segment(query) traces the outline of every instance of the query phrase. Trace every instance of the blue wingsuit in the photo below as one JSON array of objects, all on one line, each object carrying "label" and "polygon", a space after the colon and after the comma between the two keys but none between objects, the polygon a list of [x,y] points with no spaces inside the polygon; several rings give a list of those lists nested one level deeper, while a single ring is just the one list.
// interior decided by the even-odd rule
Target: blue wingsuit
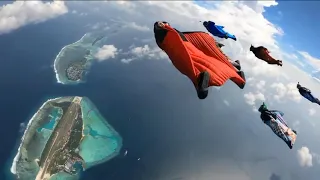
[{"label": "blue wingsuit", "polygon": [[298,81],[297,87],[299,91],[299,92],[303,97],[307,99],[313,103],[318,103],[316,104],[320,105],[320,100],[312,95],[311,91],[307,88],[306,87],[302,87],[299,83]]},{"label": "blue wingsuit", "polygon": [[224,27],[225,26],[216,25],[215,22],[209,21],[204,21],[203,24],[208,31],[213,35],[221,38],[227,38],[225,39],[229,38],[232,39],[236,41],[237,40],[235,36],[236,35],[233,35],[227,32],[223,29]]}]

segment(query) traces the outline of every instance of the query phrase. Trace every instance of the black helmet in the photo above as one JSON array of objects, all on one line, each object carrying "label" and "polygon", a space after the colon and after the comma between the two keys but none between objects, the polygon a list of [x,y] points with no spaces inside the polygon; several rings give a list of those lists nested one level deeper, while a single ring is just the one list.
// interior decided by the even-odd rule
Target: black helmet
[{"label": "black helmet", "polygon": [[158,21],[154,23],[154,26],[160,25],[158,24],[161,23],[166,24],[170,26],[170,24],[168,22],[164,21]]},{"label": "black helmet", "polygon": [[259,107],[258,111],[260,112],[264,111],[268,109],[265,103],[263,101],[263,104]]},{"label": "black helmet", "polygon": [[299,83],[298,81],[297,88],[301,88],[301,85]]},{"label": "black helmet", "polygon": [[250,51],[253,51],[254,47],[252,44],[250,47]]}]

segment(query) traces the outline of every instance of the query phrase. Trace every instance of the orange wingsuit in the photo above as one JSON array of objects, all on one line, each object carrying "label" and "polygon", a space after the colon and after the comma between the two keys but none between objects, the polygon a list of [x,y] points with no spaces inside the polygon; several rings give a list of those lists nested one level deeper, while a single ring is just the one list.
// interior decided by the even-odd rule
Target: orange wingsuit
[{"label": "orange wingsuit", "polygon": [[[214,86],[221,86],[229,79],[238,85],[242,90],[245,85],[245,79],[243,71],[238,72],[229,61],[227,57],[219,50],[215,43],[215,40],[208,34],[204,32],[188,32],[182,33],[172,27],[166,22],[156,22],[154,25],[155,38],[158,45],[161,49],[165,51],[175,67],[183,74],[190,78],[198,92],[199,90],[199,84],[201,73],[206,72],[209,76],[207,87]],[[198,93],[198,97],[203,100],[207,95],[200,97]]]},{"label": "orange wingsuit", "polygon": [[277,60],[270,56],[268,49],[263,46],[255,47],[251,45],[250,50],[251,51],[253,52],[256,57],[268,63],[269,64],[277,64],[278,66],[282,66],[282,60]]}]

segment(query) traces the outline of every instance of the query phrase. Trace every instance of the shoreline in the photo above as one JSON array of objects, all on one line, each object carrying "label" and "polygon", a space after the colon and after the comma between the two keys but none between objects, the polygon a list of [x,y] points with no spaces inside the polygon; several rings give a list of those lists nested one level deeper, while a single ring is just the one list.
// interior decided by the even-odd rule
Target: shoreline
[{"label": "shoreline", "polygon": [[[90,109],[94,110],[97,115],[99,119],[109,130],[113,136],[116,139],[117,147],[112,154],[109,155],[105,157],[100,160],[93,162],[88,163],[86,169],[89,169],[97,165],[101,164],[110,160],[119,155],[123,145],[123,140],[119,133],[115,130],[101,114],[100,112],[94,104],[89,98],[85,97],[83,97],[82,101],[85,101],[81,103],[86,103],[86,105],[84,106],[91,107]],[[82,117],[87,117],[84,111],[82,111]],[[87,137],[82,133],[83,134],[82,141]],[[83,127],[85,124],[86,123],[83,123]],[[80,151],[78,152],[81,152],[81,148]],[[107,140],[106,138],[105,140]]]},{"label": "shoreline", "polygon": [[40,111],[48,102],[59,99],[60,98],[62,97],[58,97],[58,98],[49,99],[42,104],[38,110],[34,114],[28,122],[26,129],[25,129],[18,148],[17,154],[14,156],[12,164],[10,168],[11,173],[15,175],[17,174],[16,169],[17,163],[21,155],[21,148],[23,144],[23,142],[25,138],[26,134],[28,131],[32,123],[36,117],[36,116]]},{"label": "shoreline", "polygon": [[[12,178],[16,178],[23,175],[23,171],[21,175],[20,169],[24,167],[20,165],[21,157],[24,157],[24,153],[26,146],[27,141],[25,143],[26,138],[30,140],[30,129],[34,128],[38,121],[34,121],[42,117],[42,110],[48,103],[58,101],[56,102],[64,101],[68,101],[72,97],[82,97],[81,101],[86,100],[81,103],[81,109],[86,109],[90,108],[94,109],[98,119],[106,128],[106,132],[111,135],[110,137],[112,141],[109,146],[108,138],[101,138],[102,142],[106,141],[106,147],[101,148],[107,150],[107,152],[100,154],[100,158],[94,159],[90,162],[90,158],[86,158],[89,162],[85,162],[87,167],[82,169],[84,171],[93,167],[101,164],[110,160],[119,155],[121,151],[123,145],[123,141],[120,135],[108,122],[100,113],[99,111],[90,99],[84,96],[83,97],[79,96],[63,96],[61,97],[52,97],[45,100],[32,116],[29,120],[21,138],[17,139],[19,143],[14,149],[18,148],[16,154],[13,153],[8,162],[8,166],[10,167],[10,172],[7,177],[12,176]],[[79,150],[84,149],[89,152],[88,147],[84,146],[81,149],[80,147],[82,143],[80,142],[79,146]],[[82,117],[85,117],[86,112],[82,110]],[[85,103],[87,107],[83,107],[82,103]],[[89,136],[83,136],[82,139],[84,139]],[[9,162],[11,164],[11,168],[10,166]],[[88,139],[86,140],[93,141]]]},{"label": "shoreline", "polygon": [[[54,60],[54,65],[53,63],[54,68],[55,76],[56,74],[57,83],[64,84],[73,84],[69,82],[67,81],[69,80],[65,81],[61,79],[63,78],[60,78],[57,68],[58,67],[56,67],[61,55],[67,47],[71,46],[78,43],[82,41],[83,39],[88,33],[85,33],[79,40],[71,44],[66,45],[61,49],[57,55]],[[81,82],[80,80],[79,84]],[[79,83],[74,83],[77,84]]]}]

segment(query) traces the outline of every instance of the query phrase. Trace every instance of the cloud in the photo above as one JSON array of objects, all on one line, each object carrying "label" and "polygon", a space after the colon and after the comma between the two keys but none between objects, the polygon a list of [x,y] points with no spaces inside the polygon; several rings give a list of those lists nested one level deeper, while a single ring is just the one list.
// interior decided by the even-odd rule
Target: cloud
[{"label": "cloud", "polygon": [[320,70],[320,59],[316,58],[312,56],[307,52],[303,51],[298,51],[298,52],[304,59],[308,61],[310,65],[312,65],[315,69]]},{"label": "cloud", "polygon": [[129,22],[131,23],[127,23],[125,26],[126,29],[127,27],[130,28],[140,31],[150,31],[150,28],[146,26],[139,25],[134,22]]},{"label": "cloud", "polygon": [[264,94],[263,94],[260,92],[254,93],[251,92],[244,94],[244,97],[247,104],[251,105],[255,105],[256,103],[256,101],[265,101],[265,97]]},{"label": "cloud", "polygon": [[98,61],[101,61],[106,60],[111,58],[115,58],[115,57],[118,53],[118,49],[113,45],[103,45],[97,52],[94,56]]},{"label": "cloud", "polygon": [[312,161],[312,155],[307,147],[303,146],[305,147],[303,147],[297,151],[297,156],[299,163],[301,167],[311,167],[313,166]]},{"label": "cloud", "polygon": [[0,34],[8,33],[19,28],[28,24],[33,24],[43,22],[50,19],[57,17],[64,14],[68,12],[68,8],[63,1],[44,2],[42,1],[16,1],[10,4],[3,5],[0,10]]},{"label": "cloud", "polygon": [[309,111],[309,115],[312,116],[316,113],[316,110],[314,108],[310,108]]},{"label": "cloud", "polygon": [[19,133],[20,131],[20,133],[24,132],[24,131],[26,128],[26,124],[24,123],[20,123]]},{"label": "cloud", "polygon": [[263,8],[268,7],[279,5],[278,4],[276,1],[245,1],[243,2],[251,8],[258,13],[262,13],[265,12],[265,9]]},{"label": "cloud", "polygon": [[89,27],[94,30],[99,29],[105,29],[106,30],[110,28],[107,26],[107,23],[99,22],[97,23],[96,23],[92,25],[91,24],[87,26],[91,26]]},{"label": "cloud", "polygon": [[264,86],[265,88],[266,81],[262,80],[260,80],[256,85],[257,89],[262,90],[264,90]]},{"label": "cloud", "polygon": [[230,104],[227,100],[223,100],[223,101],[226,106],[230,106]]},{"label": "cloud", "polygon": [[296,102],[300,102],[301,98],[301,96],[297,90],[296,85],[295,83],[289,83],[285,85],[285,84],[278,82],[280,83],[275,83],[271,84],[271,88],[275,89],[276,93],[273,97],[275,97],[273,98],[279,102],[282,102],[288,99],[292,100]]},{"label": "cloud", "polygon": [[145,46],[141,46],[135,47],[137,46],[131,46],[129,52],[123,54],[127,54],[128,58],[123,58],[121,61],[124,63],[129,63],[134,60],[141,59],[148,59],[146,60],[155,59],[163,59],[167,58],[167,55],[158,48],[156,47],[152,48],[151,49],[149,45],[143,45]]},{"label": "cloud", "polygon": [[[233,2],[229,1],[215,2],[205,2],[210,6],[202,7],[197,3],[192,1],[188,2],[178,1],[173,2],[171,1],[162,2],[152,1],[128,2],[120,2],[109,1],[99,3],[100,11],[103,15],[107,10],[114,14],[117,12],[121,13],[121,17],[115,19],[118,23],[123,23],[125,27],[129,27],[148,32],[152,35],[152,26],[155,21],[161,20],[165,20],[171,23],[176,29],[183,31],[191,31],[195,30],[206,31],[198,19],[215,19],[216,24],[223,24],[226,30],[231,32],[237,36],[239,40],[235,42],[227,40],[220,39],[226,46],[222,49],[230,58],[240,60],[245,71],[256,76],[278,76],[283,74],[281,67],[270,65],[263,61],[257,59],[249,50],[250,45],[263,45],[267,47],[277,59],[283,59],[284,54],[280,49],[275,37],[284,35],[282,29],[269,21],[263,16],[264,8],[267,7],[276,6],[278,3],[274,1],[262,2],[250,1]],[[130,58],[124,58],[124,62],[130,62]]]}]

